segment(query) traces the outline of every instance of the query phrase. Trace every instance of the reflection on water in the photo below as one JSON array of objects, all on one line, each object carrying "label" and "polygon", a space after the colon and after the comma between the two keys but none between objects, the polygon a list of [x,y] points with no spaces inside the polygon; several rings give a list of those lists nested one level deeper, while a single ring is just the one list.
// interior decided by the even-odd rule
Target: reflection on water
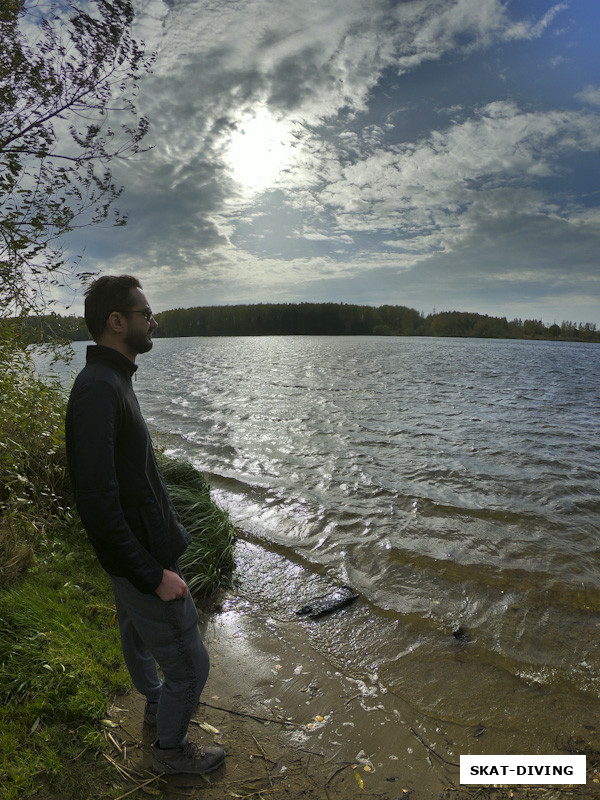
[{"label": "reflection on water", "polygon": [[[293,600],[337,582],[350,582],[365,597],[360,609],[314,628],[315,643],[350,669],[377,671],[385,685],[425,712],[456,721],[509,720],[517,728],[547,726],[548,711],[537,705],[539,687],[553,697],[554,713],[576,723],[600,690],[599,626],[600,621],[598,493],[600,438],[600,347],[542,342],[398,338],[279,337],[158,340],[151,355],[140,357],[136,388],[143,411],[163,444],[207,472],[217,497],[260,549],[261,559],[239,553],[250,592],[253,582],[278,614],[290,613]],[[292,572],[269,566],[268,552],[285,554]],[[469,634],[463,642],[451,636],[459,625]],[[346,626],[332,635],[331,624]]]}]

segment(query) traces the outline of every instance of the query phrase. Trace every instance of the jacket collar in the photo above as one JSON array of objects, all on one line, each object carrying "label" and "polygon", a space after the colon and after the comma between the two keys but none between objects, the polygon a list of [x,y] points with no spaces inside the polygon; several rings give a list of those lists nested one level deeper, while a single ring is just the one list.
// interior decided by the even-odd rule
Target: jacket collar
[{"label": "jacket collar", "polygon": [[137,370],[138,366],[121,353],[113,348],[108,347],[101,345],[92,345],[87,347],[86,360],[87,363],[92,363],[100,361],[106,363],[116,369],[127,377],[131,377]]}]

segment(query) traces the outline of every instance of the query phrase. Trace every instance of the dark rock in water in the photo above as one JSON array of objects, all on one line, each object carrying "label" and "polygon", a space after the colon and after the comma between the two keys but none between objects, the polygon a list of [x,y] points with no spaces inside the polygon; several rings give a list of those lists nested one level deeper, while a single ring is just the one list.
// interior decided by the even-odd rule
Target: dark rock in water
[{"label": "dark rock in water", "polygon": [[305,615],[313,619],[343,607],[347,605],[359,597],[360,594],[348,586],[344,585],[325,595],[313,599],[296,611],[297,615]]}]

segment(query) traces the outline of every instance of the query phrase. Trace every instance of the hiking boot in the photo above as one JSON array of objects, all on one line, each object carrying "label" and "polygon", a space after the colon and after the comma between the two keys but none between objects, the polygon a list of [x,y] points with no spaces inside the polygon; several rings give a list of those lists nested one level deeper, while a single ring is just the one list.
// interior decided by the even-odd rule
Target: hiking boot
[{"label": "hiking boot", "polygon": [[156,726],[157,720],[158,702],[151,702],[147,701],[144,709],[143,718],[143,722],[147,725]]},{"label": "hiking boot", "polygon": [[224,750],[219,747],[200,747],[188,742],[184,747],[172,749],[162,749],[155,745],[153,749],[152,762],[152,770],[159,773],[175,774],[179,773],[204,774],[213,771],[223,763],[226,755]]}]

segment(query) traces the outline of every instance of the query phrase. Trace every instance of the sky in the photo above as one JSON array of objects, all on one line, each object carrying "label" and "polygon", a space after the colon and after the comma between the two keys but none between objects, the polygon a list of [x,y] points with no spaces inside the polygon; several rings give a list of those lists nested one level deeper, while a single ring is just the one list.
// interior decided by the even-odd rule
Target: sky
[{"label": "sky", "polygon": [[[137,274],[155,311],[191,306],[304,301],[405,305],[423,312],[456,310],[516,318],[600,323],[600,59],[597,46],[600,18],[599,0],[136,0],[135,35],[158,53],[152,72],[141,81],[137,108],[150,119],[149,152],[114,166],[114,177],[126,187],[118,206],[130,216],[125,228],[87,228],[68,241],[69,249],[85,251],[82,266],[106,274]],[[70,310],[80,314],[80,294]]]}]

